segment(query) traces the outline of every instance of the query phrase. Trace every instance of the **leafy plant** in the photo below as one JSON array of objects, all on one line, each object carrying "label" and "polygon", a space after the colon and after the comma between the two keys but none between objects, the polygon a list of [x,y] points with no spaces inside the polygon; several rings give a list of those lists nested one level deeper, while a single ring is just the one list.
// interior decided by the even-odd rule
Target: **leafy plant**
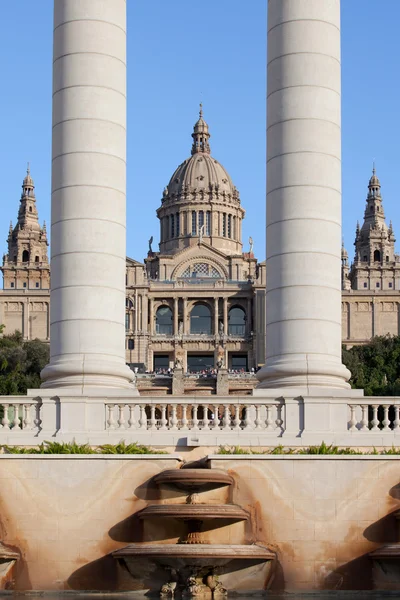
[{"label": "leafy plant", "polygon": [[153,449],[147,446],[134,443],[127,444],[123,441],[115,445],[109,444],[104,445],[94,448],[87,444],[77,444],[74,439],[72,442],[45,441],[38,446],[33,448],[29,448],[23,447],[2,445],[3,451],[8,454],[41,454],[45,455],[52,454],[63,454],[67,455],[74,454],[85,454],[89,455],[108,454],[118,454],[122,455],[131,454],[166,454],[166,452]]},{"label": "leafy plant", "polygon": [[166,454],[166,452],[162,451],[155,450],[150,447],[145,445],[141,445],[135,442],[133,443],[127,444],[123,441],[122,441],[115,445],[109,444],[102,445],[98,448],[101,454]]}]

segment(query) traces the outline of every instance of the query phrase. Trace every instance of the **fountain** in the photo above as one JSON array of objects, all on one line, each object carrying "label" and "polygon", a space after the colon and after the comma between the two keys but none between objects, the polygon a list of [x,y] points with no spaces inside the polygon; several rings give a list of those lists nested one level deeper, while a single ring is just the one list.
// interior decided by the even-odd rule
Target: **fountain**
[{"label": "fountain", "polygon": [[217,487],[233,485],[233,478],[224,471],[205,468],[183,468],[179,469],[166,470],[153,478],[154,484],[171,486],[188,494],[185,504],[166,504],[150,505],[138,513],[139,519],[176,519],[185,522],[187,531],[176,544],[135,543],[114,552],[113,555],[136,579],[138,575],[138,562],[148,561],[155,569],[159,568],[168,573],[168,580],[161,585],[160,598],[180,598],[184,599],[199,598],[203,600],[219,600],[226,597],[227,590],[219,579],[219,575],[270,561],[275,560],[275,554],[266,548],[256,544],[211,544],[204,534],[203,527],[206,522],[211,528],[248,520],[250,515],[242,508],[234,504],[206,504],[200,502],[200,492]]},{"label": "fountain", "polygon": [[13,587],[13,581],[12,574],[13,568],[17,561],[20,557],[19,553],[12,550],[0,542],[0,590],[9,589]]},{"label": "fountain", "polygon": [[387,544],[368,554],[373,561],[373,577],[375,589],[386,590],[394,590],[398,591],[400,586],[400,509],[393,514],[397,524],[397,542]]}]

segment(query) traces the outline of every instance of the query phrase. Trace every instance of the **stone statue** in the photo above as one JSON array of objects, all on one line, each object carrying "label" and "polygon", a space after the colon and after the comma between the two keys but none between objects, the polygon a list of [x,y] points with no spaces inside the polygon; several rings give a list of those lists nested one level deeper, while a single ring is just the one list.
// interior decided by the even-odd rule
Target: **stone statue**
[{"label": "stone statue", "polygon": [[249,247],[249,253],[253,253],[253,248],[254,244],[253,239],[250,235],[249,240],[250,249]]},{"label": "stone statue", "polygon": [[200,227],[199,232],[199,246],[202,243],[204,234],[204,228],[205,230],[204,224]]},{"label": "stone statue", "polygon": [[153,252],[152,250],[153,236],[151,236],[148,243],[149,243],[149,254],[152,254]]},{"label": "stone statue", "polygon": [[177,369],[181,369],[182,367],[182,363],[180,359],[178,358],[176,358],[174,364],[174,368]]}]

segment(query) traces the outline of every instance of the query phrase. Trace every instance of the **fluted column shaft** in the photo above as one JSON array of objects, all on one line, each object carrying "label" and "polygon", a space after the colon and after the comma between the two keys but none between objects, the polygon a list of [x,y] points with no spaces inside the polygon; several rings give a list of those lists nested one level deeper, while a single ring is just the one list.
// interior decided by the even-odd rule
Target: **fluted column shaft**
[{"label": "fluted column shaft", "polygon": [[125,363],[125,326],[126,209],[126,0],[54,0],[52,180],[51,285],[51,363],[42,371],[43,387],[95,387],[132,388],[132,373]]},{"label": "fluted column shaft", "polygon": [[340,0],[268,0],[267,140],[267,217],[266,364],[258,374],[262,387],[303,386],[346,388],[349,375],[341,360],[341,78],[340,51]]}]

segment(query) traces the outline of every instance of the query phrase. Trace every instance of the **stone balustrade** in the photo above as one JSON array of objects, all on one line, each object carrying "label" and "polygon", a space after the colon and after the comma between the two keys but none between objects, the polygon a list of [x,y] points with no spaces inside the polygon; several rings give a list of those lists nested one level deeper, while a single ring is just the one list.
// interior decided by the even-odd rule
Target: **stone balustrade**
[{"label": "stone balustrade", "polygon": [[0,400],[0,444],[34,445],[43,440],[55,439],[90,443],[94,445],[122,440],[167,447],[204,445],[208,446],[229,445],[260,447],[273,447],[280,444],[293,448],[323,443],[354,447],[381,447],[400,446],[400,398],[386,397],[366,398],[362,396],[349,398],[309,397],[226,396],[207,399],[201,396],[135,397],[104,397],[56,396],[44,395],[39,397],[3,396]]}]

